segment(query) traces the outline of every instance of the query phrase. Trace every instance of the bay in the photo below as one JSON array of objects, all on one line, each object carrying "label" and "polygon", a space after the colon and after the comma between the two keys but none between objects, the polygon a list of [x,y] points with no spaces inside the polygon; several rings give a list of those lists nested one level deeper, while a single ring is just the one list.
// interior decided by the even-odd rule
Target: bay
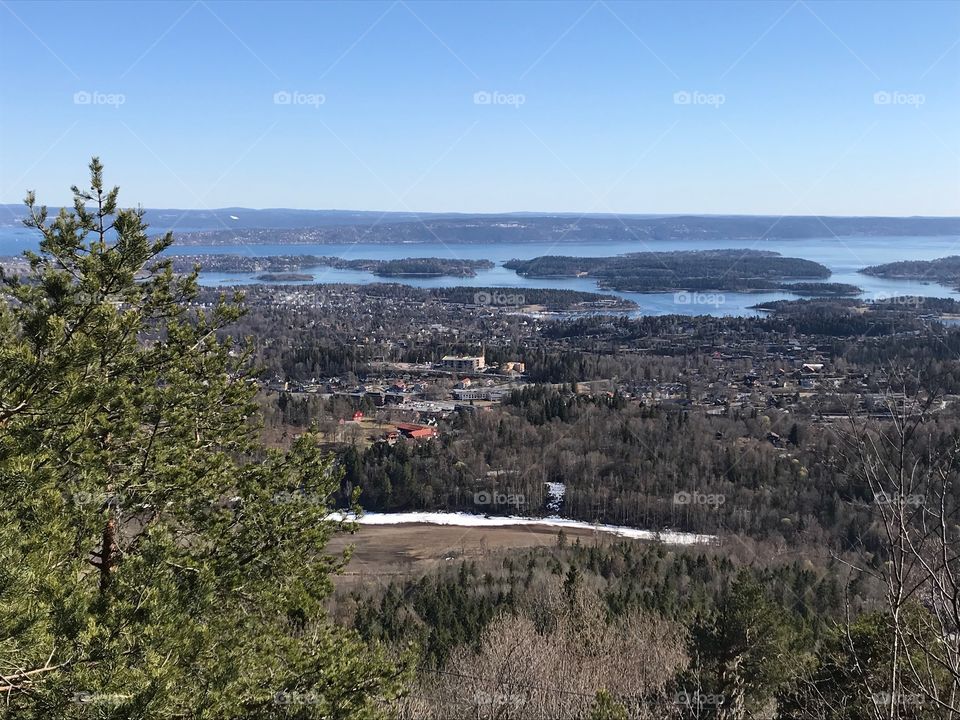
[{"label": "bay", "polygon": [[[780,292],[746,293],[632,293],[597,289],[595,281],[584,278],[525,278],[501,266],[504,261],[547,255],[604,256],[635,252],[747,248],[772,251],[821,263],[832,271],[831,282],[855,284],[864,290],[863,299],[874,300],[903,295],[960,298],[960,294],[940,284],[906,280],[885,280],[856,272],[866,266],[902,260],[928,260],[960,253],[960,237],[832,237],[791,240],[728,241],[682,240],[595,242],[454,244],[440,242],[404,243],[307,244],[174,245],[170,254],[238,254],[250,256],[305,254],[334,256],[346,259],[398,259],[412,257],[436,257],[452,259],[487,259],[496,263],[493,269],[479,271],[473,278],[432,277],[384,278],[365,271],[319,267],[302,271],[313,276],[312,282],[362,284],[396,282],[423,288],[458,286],[511,288],[521,295],[524,288],[553,288],[603,293],[631,299],[639,304],[638,314],[653,315],[674,314],[728,316],[750,316],[760,314],[750,307],[771,300],[796,299],[796,295]],[[0,233],[0,255],[15,255],[36,246],[36,233],[23,228],[1,228]],[[201,272],[201,283],[208,286],[256,284],[255,273],[227,273]]]}]

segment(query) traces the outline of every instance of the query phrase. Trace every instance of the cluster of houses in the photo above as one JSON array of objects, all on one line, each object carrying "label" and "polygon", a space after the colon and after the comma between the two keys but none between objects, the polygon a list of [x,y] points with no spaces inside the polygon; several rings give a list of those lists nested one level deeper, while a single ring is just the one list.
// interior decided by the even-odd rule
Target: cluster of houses
[{"label": "cluster of houses", "polygon": [[[523,362],[507,362],[495,368],[488,365],[482,356],[446,356],[437,364],[420,367],[407,363],[380,363],[383,370],[402,374],[350,384],[341,378],[331,378],[325,381],[295,382],[278,377],[267,383],[267,389],[277,392],[294,392],[347,397],[358,401],[367,399],[377,406],[407,406],[425,401],[429,391],[436,393],[438,380],[446,380],[453,383],[446,399],[452,402],[448,409],[455,410],[458,404],[480,401],[498,402],[524,384],[522,377],[525,367]],[[437,402],[437,397],[431,397],[430,402]]]}]

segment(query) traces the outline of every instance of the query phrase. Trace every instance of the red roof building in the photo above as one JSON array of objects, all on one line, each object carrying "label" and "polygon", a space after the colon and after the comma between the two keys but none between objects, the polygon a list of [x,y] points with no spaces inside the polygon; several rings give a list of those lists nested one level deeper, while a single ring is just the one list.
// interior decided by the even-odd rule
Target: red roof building
[{"label": "red roof building", "polygon": [[396,425],[397,429],[401,435],[407,438],[416,439],[430,439],[438,436],[438,431],[434,427],[411,424],[401,423]]}]

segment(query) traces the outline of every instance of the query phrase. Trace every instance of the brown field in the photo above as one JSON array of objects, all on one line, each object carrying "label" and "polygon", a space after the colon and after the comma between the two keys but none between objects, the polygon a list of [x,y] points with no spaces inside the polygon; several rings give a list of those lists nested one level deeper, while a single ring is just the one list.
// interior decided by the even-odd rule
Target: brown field
[{"label": "brown field", "polygon": [[[396,430],[396,424],[384,421],[382,423],[373,418],[365,418],[358,422],[348,421],[341,425],[335,421],[327,421],[316,430],[320,444],[329,449],[346,445],[355,445],[362,449],[385,436],[388,432]],[[269,448],[289,449],[297,436],[308,431],[308,426],[285,425],[277,428],[264,428],[261,433],[261,439]]]},{"label": "brown field", "polygon": [[[466,559],[476,559],[506,550],[556,545],[559,528],[540,526],[477,528],[409,523],[405,524],[380,526],[362,526],[355,534],[336,537],[327,547],[335,553],[351,543],[355,546],[354,554],[343,574],[335,578],[337,587],[344,590],[367,583],[385,583],[405,577],[422,575],[443,564]],[[606,543],[624,541],[643,542],[618,538],[588,530],[564,529],[568,542],[574,542],[578,537],[582,543]]]}]

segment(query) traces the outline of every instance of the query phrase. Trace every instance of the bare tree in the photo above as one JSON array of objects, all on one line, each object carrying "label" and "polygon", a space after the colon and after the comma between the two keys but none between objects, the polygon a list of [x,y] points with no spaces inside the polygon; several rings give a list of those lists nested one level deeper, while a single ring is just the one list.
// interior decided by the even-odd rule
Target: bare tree
[{"label": "bare tree", "polygon": [[632,718],[656,720],[677,716],[672,696],[667,695],[668,684],[687,663],[681,630],[674,624],[656,616],[634,613],[608,623],[602,603],[588,591],[570,594],[554,583],[542,587],[535,604],[530,604],[516,615],[504,614],[491,621],[477,648],[460,647],[442,669],[427,674],[400,711],[403,718],[558,720],[589,717],[599,692],[603,691]]},{"label": "bare tree", "polygon": [[880,583],[884,589],[884,607],[890,630],[881,668],[858,647],[847,622],[848,645],[875,719],[886,720],[908,717],[959,718],[960,714],[960,532],[957,521],[960,462],[960,434],[955,417],[948,417],[934,379],[910,372],[890,371],[890,386],[880,407],[885,407],[886,419],[867,419],[853,412],[840,434],[842,445],[840,472],[857,509],[867,508],[871,519],[868,531],[853,549],[859,560],[847,561],[855,571]]}]

